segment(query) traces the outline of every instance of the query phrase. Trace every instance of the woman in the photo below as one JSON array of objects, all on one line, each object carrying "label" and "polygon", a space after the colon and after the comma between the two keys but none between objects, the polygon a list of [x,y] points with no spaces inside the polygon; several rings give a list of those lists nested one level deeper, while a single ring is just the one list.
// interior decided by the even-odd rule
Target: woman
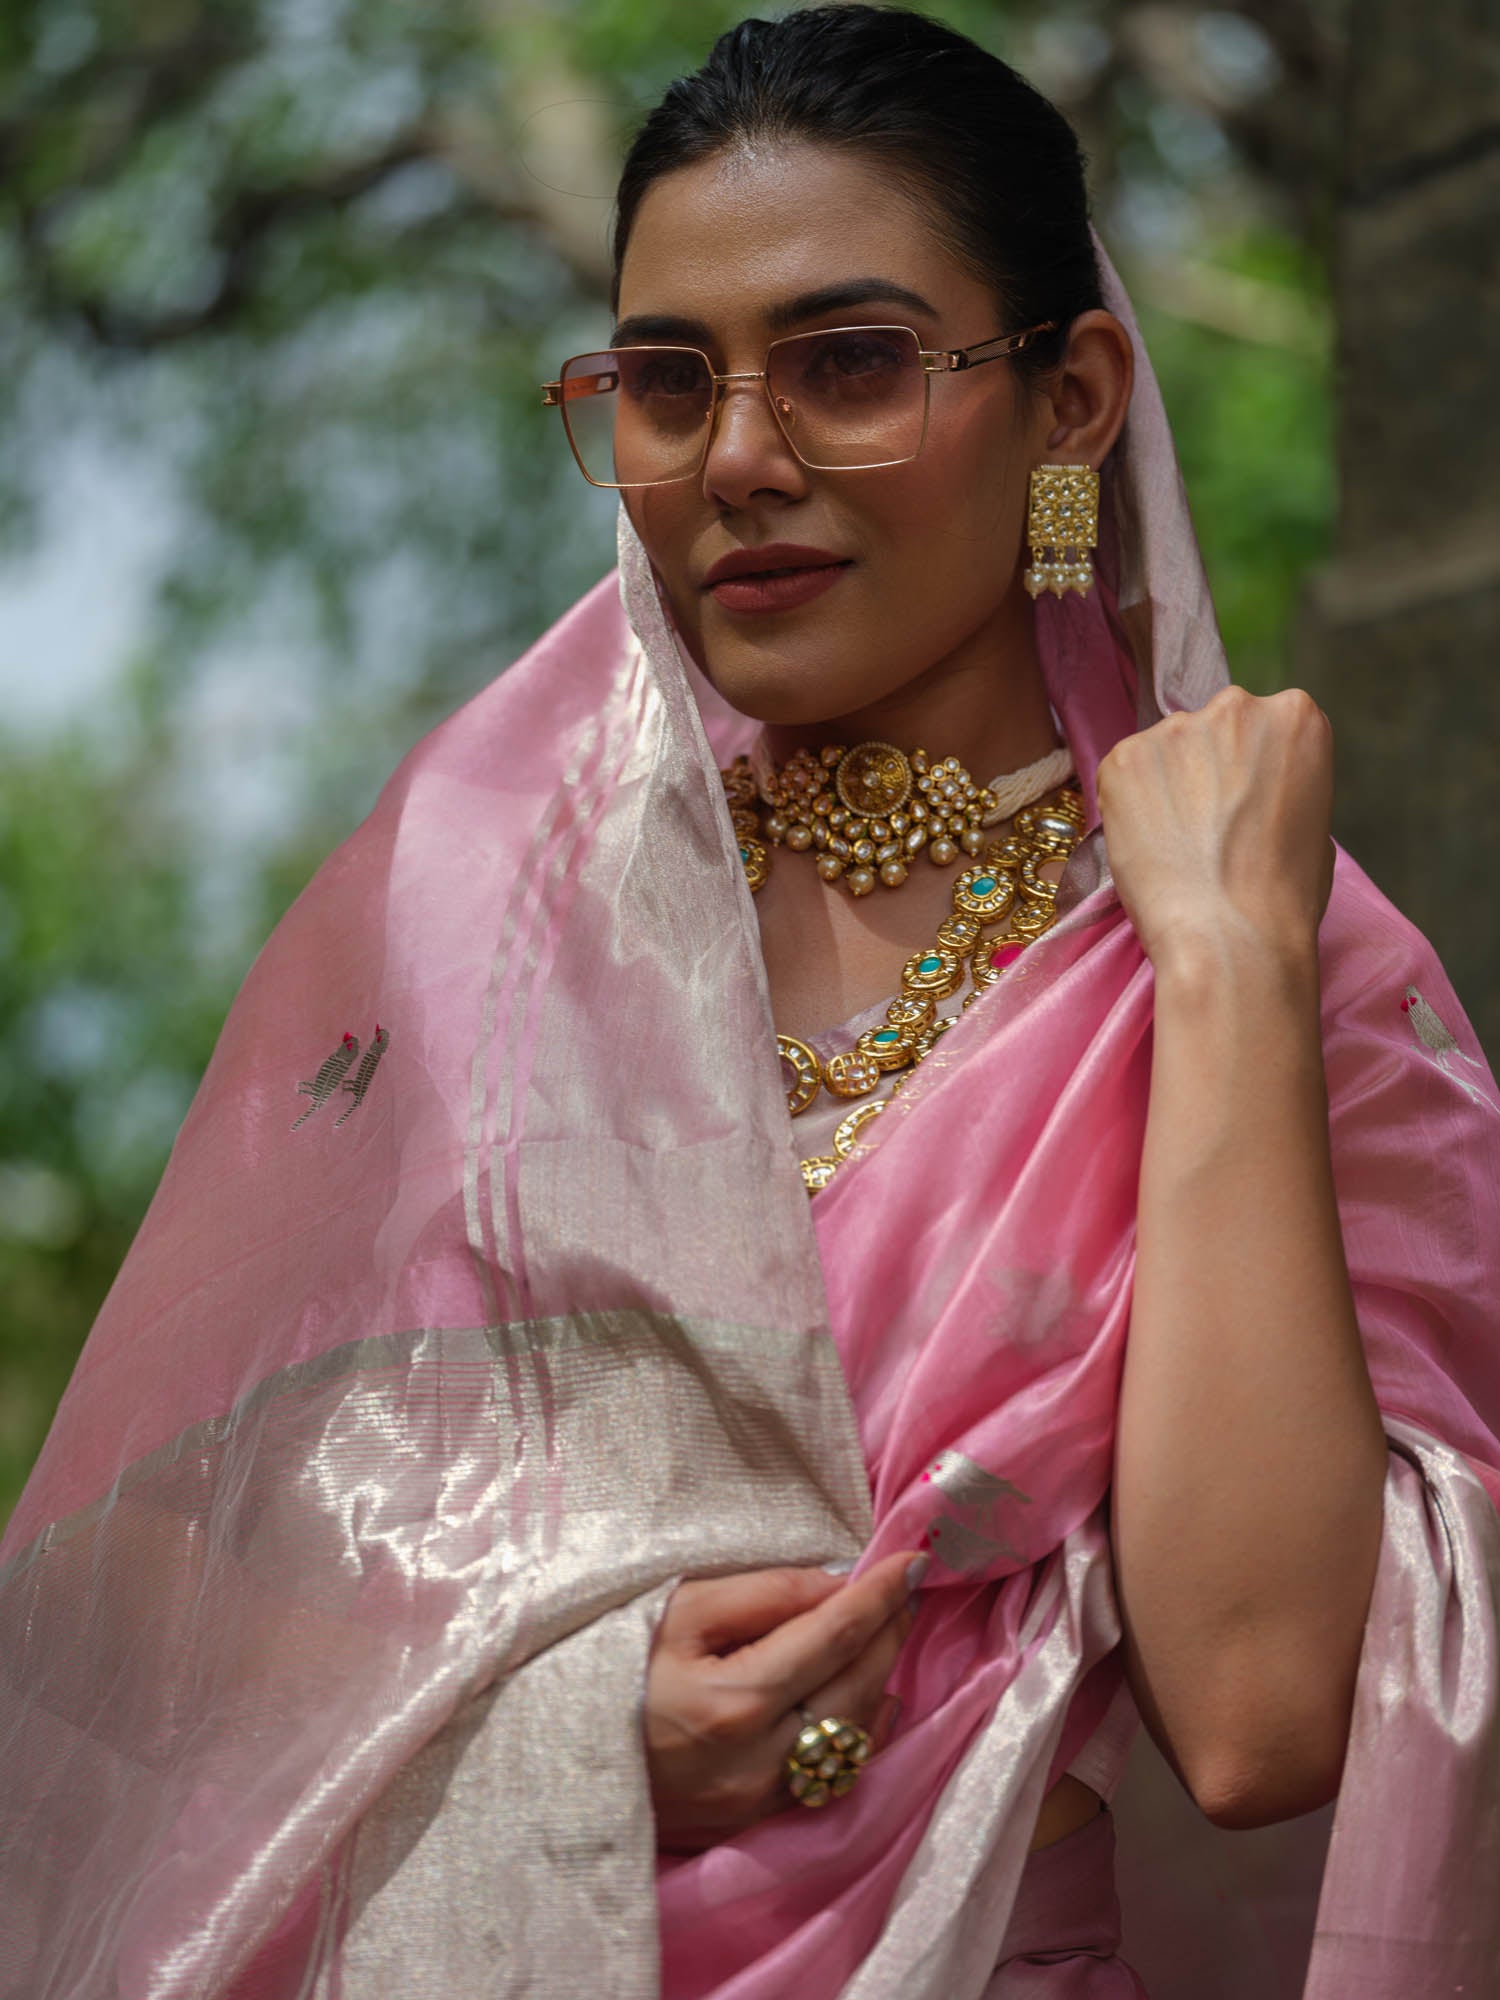
[{"label": "woman", "polygon": [[[1120,1952],[1109,1801],[1139,1712],[1200,1817],[1225,1830],[1289,1821],[1337,1798],[1305,1995],[1481,1991],[1496,1962],[1500,1369],[1492,1333],[1500,1217],[1495,1086],[1433,952],[1329,839],[1330,740],[1310,701],[1229,689],[1155,386],[1117,281],[1095,258],[1076,148],[1058,114],[969,42],[918,16],[848,6],[741,26],[645,125],[621,181],[616,337],[550,386],[584,470],[621,488],[621,569],[414,752],[254,965],[5,1542],[6,1992],[47,1995],[1128,1995],[1146,1990]],[[854,1752],[829,1799],[787,1757],[824,1720]]]}]

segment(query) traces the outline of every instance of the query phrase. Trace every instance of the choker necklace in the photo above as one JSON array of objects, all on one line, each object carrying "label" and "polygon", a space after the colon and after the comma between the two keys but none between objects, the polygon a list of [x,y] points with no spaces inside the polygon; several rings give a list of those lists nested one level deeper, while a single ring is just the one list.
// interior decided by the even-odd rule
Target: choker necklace
[{"label": "choker necklace", "polygon": [[1065,743],[1019,770],[979,787],[955,757],[934,764],[920,748],[910,756],[885,743],[865,743],[847,751],[834,745],[820,751],[799,750],[781,769],[740,756],[720,774],[750,888],[757,892],[769,877],[772,848],[783,844],[793,851],[814,851],[819,874],[831,884],[838,881],[855,897],[869,893],[878,879],[890,890],[907,880],[909,863],[924,849],[937,867],[983,850],[986,829],[1071,776],[1072,755]]},{"label": "choker necklace", "polygon": [[798,749],[781,768],[769,767],[758,778],[748,757],[741,755],[722,776],[750,887],[757,891],[769,876],[770,848],[784,844],[794,851],[815,850],[817,871],[828,883],[839,882],[855,897],[870,893],[878,880],[889,889],[898,888],[907,878],[909,865],[924,849],[935,866],[951,865],[963,853],[976,856],[985,844],[984,821],[994,817],[998,801],[992,790],[978,785],[955,757],[934,762],[919,748],[910,757],[886,742],[867,742],[848,748]]}]

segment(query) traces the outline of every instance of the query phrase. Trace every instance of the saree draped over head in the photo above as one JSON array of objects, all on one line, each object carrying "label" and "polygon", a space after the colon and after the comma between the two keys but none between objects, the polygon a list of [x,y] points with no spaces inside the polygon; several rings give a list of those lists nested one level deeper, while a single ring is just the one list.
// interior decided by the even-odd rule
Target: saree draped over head
[{"label": "saree draped over head", "polygon": [[[753,730],[722,707],[682,660],[623,510],[619,565],[508,670],[417,745],[276,929],[244,981],[141,1230],[104,1306],[0,1551],[0,1995],[11,2000],[403,2000],[550,1995],[974,2000],[992,1976],[1043,1793],[1125,1698],[1105,1508],[1131,1296],[1136,1187],[1151,1062],[1153,973],[1112,887],[1095,798],[1097,763],[1121,735],[1209,698],[1228,678],[1163,410],[1127,301],[1106,259],[1107,299],[1136,340],[1137,380],[1125,433],[1105,469],[1100,579],[1090,598],[1038,606],[1047,688],[1076,760],[1090,827],[1062,882],[1059,920],[963,1015],[828,1189],[808,1203],[784,1098],[753,911],[716,770]],[[1433,949],[1341,850],[1319,943],[1332,1153],[1353,1296],[1389,1443],[1385,1526],[1348,1751],[1298,1988],[1310,2000],[1495,1992],[1500,1975],[1500,1516],[1500,1095]],[[677,1579],[930,1549],[920,1614],[892,1684],[905,1704],[896,1736],[849,1796],[822,1814],[789,1809],[703,1855],[657,1861],[641,1736],[642,1689],[655,1624]]]}]

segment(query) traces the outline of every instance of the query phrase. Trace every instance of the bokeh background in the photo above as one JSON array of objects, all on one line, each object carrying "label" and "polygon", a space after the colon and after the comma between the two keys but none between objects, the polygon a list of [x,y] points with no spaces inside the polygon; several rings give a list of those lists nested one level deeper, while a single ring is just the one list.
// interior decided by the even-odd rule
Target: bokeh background
[{"label": "bokeh background", "polygon": [[[0,1519],[18,1492],[89,1325],[130,1243],[235,991],[267,933],[417,737],[486,682],[613,561],[613,502],[579,481],[535,384],[605,334],[609,198],[623,144],[641,111],[746,8],[694,0],[2,0],[0,50]],[[1097,220],[1135,297],[1168,403],[1235,677],[1259,693],[1298,680],[1335,716],[1341,838],[1436,942],[1492,1055],[1500,1041],[1500,983],[1490,878],[1500,857],[1495,478],[1500,26],[1465,0],[1247,0],[1233,7],[1095,0],[980,0],[928,8],[1017,65],[1073,118],[1089,154]]]}]

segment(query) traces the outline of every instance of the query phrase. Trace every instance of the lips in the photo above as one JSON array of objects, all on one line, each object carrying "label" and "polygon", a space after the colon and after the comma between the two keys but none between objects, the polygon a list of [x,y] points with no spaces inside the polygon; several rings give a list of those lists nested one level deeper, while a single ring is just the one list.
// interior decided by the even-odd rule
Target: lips
[{"label": "lips", "polygon": [[733,614],[759,614],[791,611],[810,603],[834,587],[852,565],[842,560],[831,563],[728,576],[711,586],[708,593],[723,611]]},{"label": "lips", "polygon": [[772,543],[753,548],[744,548],[733,551],[720,558],[705,575],[702,588],[709,589],[730,579],[784,576],[805,570],[847,567],[850,560],[830,551],[803,545]]}]

